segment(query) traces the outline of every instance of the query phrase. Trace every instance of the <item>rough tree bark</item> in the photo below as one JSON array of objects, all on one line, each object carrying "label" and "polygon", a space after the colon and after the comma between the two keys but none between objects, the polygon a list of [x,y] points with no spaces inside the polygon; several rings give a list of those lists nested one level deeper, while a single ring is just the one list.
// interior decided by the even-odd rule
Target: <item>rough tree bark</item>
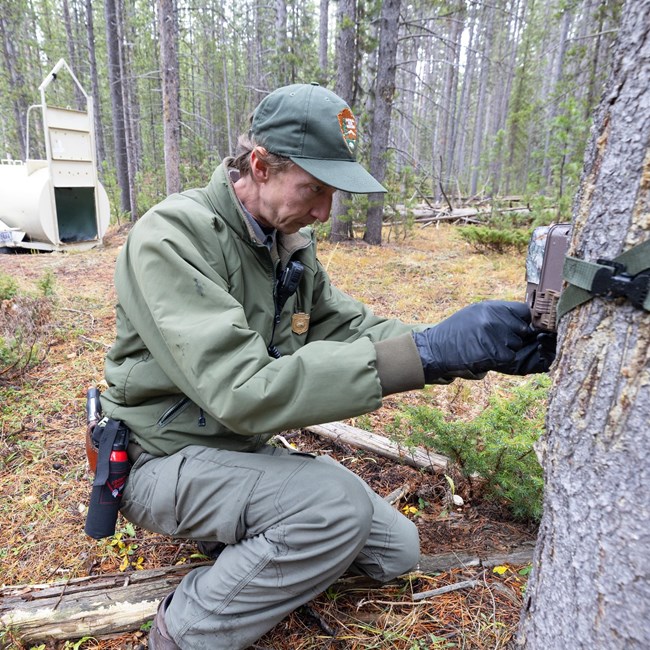
[{"label": "rough tree bark", "polygon": [[[629,649],[650,647],[650,422],[650,314],[626,302],[595,298],[566,315],[559,326],[560,349],[554,373],[543,452],[546,484],[544,510],[534,560],[534,566],[520,625],[518,645],[527,649],[570,648]],[[628,0],[625,6],[609,86],[599,108],[574,209],[571,255],[585,260],[610,259],[649,238],[650,224],[650,0]]]}]

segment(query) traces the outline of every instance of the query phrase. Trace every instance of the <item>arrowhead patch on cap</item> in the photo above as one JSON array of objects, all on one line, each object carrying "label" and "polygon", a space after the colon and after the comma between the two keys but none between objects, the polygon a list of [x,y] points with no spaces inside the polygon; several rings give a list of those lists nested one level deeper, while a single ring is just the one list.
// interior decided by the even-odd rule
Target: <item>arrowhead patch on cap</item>
[{"label": "arrowhead patch on cap", "polygon": [[338,119],[342,135],[347,146],[351,153],[354,154],[357,140],[357,129],[356,120],[351,110],[347,107],[346,107],[338,113]]}]

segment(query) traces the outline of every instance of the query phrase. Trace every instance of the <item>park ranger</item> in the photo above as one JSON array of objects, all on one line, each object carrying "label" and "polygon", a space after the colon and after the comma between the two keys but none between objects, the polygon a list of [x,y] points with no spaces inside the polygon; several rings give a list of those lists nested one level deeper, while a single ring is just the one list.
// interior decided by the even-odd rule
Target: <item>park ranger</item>
[{"label": "park ranger", "polygon": [[423,387],[427,383],[448,383],[456,377],[481,378],[489,369],[512,374],[546,371],[553,357],[540,348],[524,303],[490,301],[469,306],[434,327],[416,326],[375,316],[367,307],[335,289],[317,258],[312,223],[327,222],[335,189],[358,193],[384,192],[384,188],[356,162],[358,139],[356,119],[343,99],[316,83],[283,87],[265,97],[252,115],[250,131],[240,138],[237,155],[220,163],[206,187],[169,196],[143,216],[131,231],[116,264],[117,337],[107,356],[105,372],[108,388],[101,397],[105,415],[124,422],[131,430],[129,457],[133,464],[120,509],[127,519],[151,531],[224,547],[213,565],[194,568],[161,603],[150,633],[150,649],[233,649],[246,648],[295,608],[315,597],[348,570],[385,582],[417,566],[419,551],[417,528],[348,470],[329,459],[267,445],[276,432],[356,416],[379,408],[384,395]]}]

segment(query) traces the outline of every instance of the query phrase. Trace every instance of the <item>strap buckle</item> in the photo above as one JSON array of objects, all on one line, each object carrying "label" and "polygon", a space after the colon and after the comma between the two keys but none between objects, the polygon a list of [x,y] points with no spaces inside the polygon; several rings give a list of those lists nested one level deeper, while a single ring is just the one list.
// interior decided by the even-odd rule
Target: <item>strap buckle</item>
[{"label": "strap buckle", "polygon": [[642,308],[650,290],[650,272],[644,271],[634,276],[626,273],[626,266],[621,263],[604,259],[598,259],[597,264],[604,266],[598,270],[594,276],[591,288],[591,293],[604,298],[613,299],[622,297],[628,299],[637,307]]}]

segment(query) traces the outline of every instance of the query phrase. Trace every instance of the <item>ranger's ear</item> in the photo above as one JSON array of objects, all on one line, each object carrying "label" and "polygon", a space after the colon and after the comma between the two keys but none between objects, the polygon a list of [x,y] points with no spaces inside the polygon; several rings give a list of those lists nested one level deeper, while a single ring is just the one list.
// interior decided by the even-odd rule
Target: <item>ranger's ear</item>
[{"label": "ranger's ear", "polygon": [[250,163],[251,175],[256,182],[262,183],[268,180],[270,173],[270,168],[264,159],[268,152],[262,147],[257,146],[251,151],[250,158]]}]

